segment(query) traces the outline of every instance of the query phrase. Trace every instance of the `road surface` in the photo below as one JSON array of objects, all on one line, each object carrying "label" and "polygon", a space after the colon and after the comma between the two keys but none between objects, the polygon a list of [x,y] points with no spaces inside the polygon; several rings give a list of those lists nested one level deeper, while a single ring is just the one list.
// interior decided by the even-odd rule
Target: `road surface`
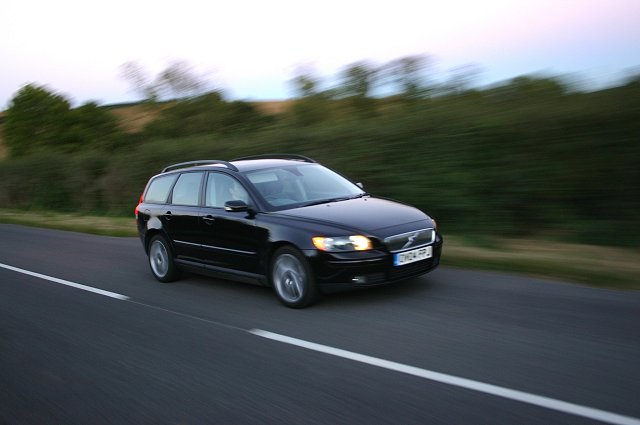
[{"label": "road surface", "polygon": [[442,268],[423,277],[387,287],[327,296],[310,309],[294,310],[281,306],[270,289],[192,275],[172,284],[159,284],[151,275],[139,239],[113,238],[0,224],[0,424],[147,424],[595,424],[599,423],[640,424],[640,293],[613,291],[507,275]]}]

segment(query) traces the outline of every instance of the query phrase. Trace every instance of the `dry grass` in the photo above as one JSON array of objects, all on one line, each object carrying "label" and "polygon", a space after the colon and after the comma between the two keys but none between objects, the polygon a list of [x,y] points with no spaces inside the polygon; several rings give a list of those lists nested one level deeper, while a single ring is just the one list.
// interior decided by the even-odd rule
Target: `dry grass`
[{"label": "dry grass", "polygon": [[120,128],[127,133],[137,133],[142,131],[146,125],[154,120],[166,105],[134,104],[136,105],[127,105],[111,109],[110,112],[115,115],[119,122]]},{"label": "dry grass", "polygon": [[256,109],[263,114],[270,115],[279,115],[284,113],[288,111],[291,107],[294,101],[295,100],[281,100],[275,101],[264,101],[252,102]]},{"label": "dry grass", "polygon": [[510,271],[585,283],[598,286],[617,288],[640,289],[640,250],[623,248],[576,244],[539,240],[497,238],[480,246],[467,242],[463,238],[446,237],[443,255],[443,263],[451,265],[466,267]]},{"label": "dry grass", "polygon": [[[164,103],[159,105],[147,104],[140,104],[126,105],[110,109],[110,112],[116,116],[122,129],[126,132],[131,133],[137,133],[142,131],[146,125],[156,119],[160,112],[171,105],[171,103]],[[294,100],[282,100],[280,101],[264,101],[252,102],[259,112],[269,115],[278,115],[284,113],[290,108]]]},{"label": "dry grass", "polygon": [[28,226],[48,228],[111,236],[137,236],[135,218],[91,216],[67,213],[41,212],[26,211],[24,212],[4,209],[0,209],[0,222],[5,223],[26,225]]}]

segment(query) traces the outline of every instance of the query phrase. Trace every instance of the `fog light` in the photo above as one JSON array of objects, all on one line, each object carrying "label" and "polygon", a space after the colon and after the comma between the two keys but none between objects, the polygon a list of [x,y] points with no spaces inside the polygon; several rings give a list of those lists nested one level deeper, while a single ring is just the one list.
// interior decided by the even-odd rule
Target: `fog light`
[{"label": "fog light", "polygon": [[363,284],[367,282],[367,280],[366,276],[356,276],[352,278],[352,282],[358,284]]}]

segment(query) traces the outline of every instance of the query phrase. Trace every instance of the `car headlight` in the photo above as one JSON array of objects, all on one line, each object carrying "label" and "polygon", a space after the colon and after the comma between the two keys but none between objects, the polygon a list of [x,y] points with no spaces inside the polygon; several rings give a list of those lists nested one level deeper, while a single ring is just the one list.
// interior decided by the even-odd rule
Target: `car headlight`
[{"label": "car headlight", "polygon": [[314,245],[318,250],[332,252],[364,251],[372,249],[372,244],[370,239],[361,235],[350,235],[352,236],[329,237],[313,237],[312,240]]}]

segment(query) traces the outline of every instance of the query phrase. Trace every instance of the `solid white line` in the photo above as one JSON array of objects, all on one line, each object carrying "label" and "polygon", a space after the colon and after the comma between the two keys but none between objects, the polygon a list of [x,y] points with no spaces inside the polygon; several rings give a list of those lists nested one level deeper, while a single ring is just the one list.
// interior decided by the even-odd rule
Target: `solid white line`
[{"label": "solid white line", "polygon": [[0,268],[2,268],[34,277],[60,284],[91,292],[105,296],[122,300],[129,300],[128,296],[123,295],[95,288],[77,283],[57,278],[38,273],[33,272],[23,269],[0,263]]},{"label": "solid white line", "polygon": [[618,425],[640,425],[640,419],[622,415],[541,396],[468,379],[445,374],[361,354],[331,347],[257,329],[253,329],[248,331],[254,335],[311,350],[387,369],[438,382],[530,404],[607,423]]}]

